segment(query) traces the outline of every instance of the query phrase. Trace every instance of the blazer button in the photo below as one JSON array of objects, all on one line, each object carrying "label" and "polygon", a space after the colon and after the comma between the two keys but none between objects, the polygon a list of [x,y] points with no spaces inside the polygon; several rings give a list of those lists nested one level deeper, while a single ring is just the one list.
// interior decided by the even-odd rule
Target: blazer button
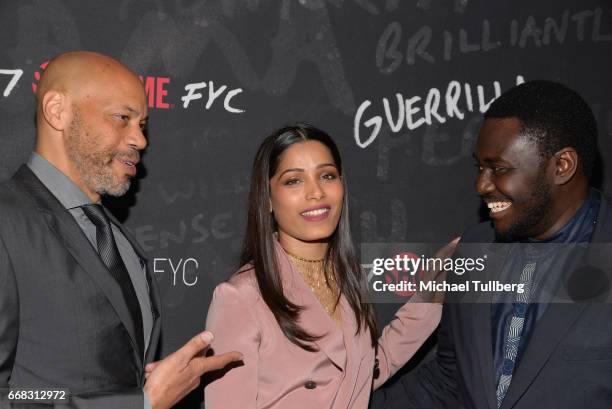
[{"label": "blazer button", "polygon": [[376,358],[375,361],[373,369],[373,379],[378,379],[380,375],[379,363],[379,359]]},{"label": "blazer button", "polygon": [[307,380],[309,381],[305,382],[304,387],[307,389],[315,389],[317,386],[316,382],[315,382],[311,380]]}]

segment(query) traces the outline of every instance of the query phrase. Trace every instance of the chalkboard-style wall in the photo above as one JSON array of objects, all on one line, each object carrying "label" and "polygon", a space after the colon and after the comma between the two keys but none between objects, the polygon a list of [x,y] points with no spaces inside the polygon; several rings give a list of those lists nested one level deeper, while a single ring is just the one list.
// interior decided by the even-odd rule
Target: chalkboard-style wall
[{"label": "chalkboard-style wall", "polygon": [[[306,121],[327,131],[337,140],[345,160],[350,190],[352,225],[356,237],[363,242],[446,241],[461,233],[466,226],[479,220],[479,200],[473,188],[472,144],[482,120],[481,114],[495,97],[518,82],[534,79],[558,80],[579,91],[591,105],[599,122],[603,167],[599,184],[605,192],[612,187],[612,40],[612,2],[605,0],[496,1],[474,0],[184,0],[152,1],[4,0],[0,3],[0,179],[7,179],[29,155],[35,138],[33,88],[46,61],[62,51],[89,48],[118,58],[144,77],[150,109],[149,144],[135,188],[124,198],[107,202],[132,230],[153,261],[152,266],[161,285],[164,308],[163,352],[171,352],[202,327],[213,287],[236,269],[244,228],[250,166],[258,144],[272,130],[290,122]],[[395,306],[380,306],[381,321],[387,321]]]}]

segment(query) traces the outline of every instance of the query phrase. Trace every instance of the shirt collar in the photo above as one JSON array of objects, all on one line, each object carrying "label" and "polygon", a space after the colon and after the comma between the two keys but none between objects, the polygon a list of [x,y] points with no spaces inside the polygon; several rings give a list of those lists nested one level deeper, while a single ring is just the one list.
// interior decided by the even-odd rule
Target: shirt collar
[{"label": "shirt collar", "polygon": [[534,243],[539,243],[543,242],[550,243],[580,243],[589,242],[594,229],[594,225],[596,222],[601,200],[601,196],[597,190],[591,188],[586,199],[580,208],[566,224],[564,227],[547,239],[542,241],[531,238],[527,238],[527,242]]},{"label": "shirt collar", "polygon": [[89,197],[71,180],[62,172],[41,156],[33,151],[28,161],[27,165],[43,184],[58,200],[66,209],[71,209],[93,203]]}]

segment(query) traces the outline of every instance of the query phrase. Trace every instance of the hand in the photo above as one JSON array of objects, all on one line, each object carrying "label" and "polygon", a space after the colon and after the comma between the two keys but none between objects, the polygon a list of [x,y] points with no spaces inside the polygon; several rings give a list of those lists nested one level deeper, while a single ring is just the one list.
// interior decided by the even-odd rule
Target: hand
[{"label": "hand", "polygon": [[452,257],[453,254],[462,236],[458,236],[448,243],[442,247],[435,253],[435,257],[438,258],[445,260],[451,257]]},{"label": "hand", "polygon": [[214,338],[212,332],[204,331],[194,337],[182,347],[162,360],[148,364],[145,368],[146,382],[144,386],[144,390],[151,403],[153,409],[168,409],[193,390],[200,384],[200,377],[206,372],[220,369],[232,362],[242,360],[242,354],[233,352],[207,357],[203,356]]},{"label": "hand", "polygon": [[[444,299],[444,293],[437,291],[432,292],[426,291],[419,291],[411,298],[410,302],[423,303],[443,303]],[[437,251],[434,256],[437,259],[441,259],[443,263],[452,256],[461,238],[460,236],[455,238]],[[438,282],[446,280],[446,271],[443,269],[440,270],[436,269],[429,271],[425,271],[425,273],[421,279],[423,282],[434,281]]]}]

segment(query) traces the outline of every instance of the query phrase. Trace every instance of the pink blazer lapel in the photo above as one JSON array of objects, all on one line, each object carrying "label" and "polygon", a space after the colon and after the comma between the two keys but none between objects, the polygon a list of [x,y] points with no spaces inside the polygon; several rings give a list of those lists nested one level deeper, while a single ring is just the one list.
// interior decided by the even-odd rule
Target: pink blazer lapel
[{"label": "pink blazer lapel", "polygon": [[[276,244],[276,252],[279,270],[283,281],[283,287],[286,297],[291,301],[302,307],[299,323],[304,330],[313,335],[322,336],[315,343],[320,350],[338,367],[344,371],[346,367],[347,353],[343,332],[327,313],[315,296],[310,288],[303,280],[299,273],[295,268],[278,242]],[[343,308],[343,320],[346,314]]]},{"label": "pink blazer lapel", "polygon": [[373,367],[370,365],[362,368],[363,360],[367,353],[374,354],[370,336],[368,331],[363,329],[357,334],[357,323],[354,312],[345,297],[341,297],[340,305],[342,306],[344,339],[346,353],[348,357],[345,369],[345,380],[339,390],[337,395],[336,402],[346,402],[346,407],[350,406],[348,402],[353,402],[358,384],[359,374],[366,372],[373,373]]}]

